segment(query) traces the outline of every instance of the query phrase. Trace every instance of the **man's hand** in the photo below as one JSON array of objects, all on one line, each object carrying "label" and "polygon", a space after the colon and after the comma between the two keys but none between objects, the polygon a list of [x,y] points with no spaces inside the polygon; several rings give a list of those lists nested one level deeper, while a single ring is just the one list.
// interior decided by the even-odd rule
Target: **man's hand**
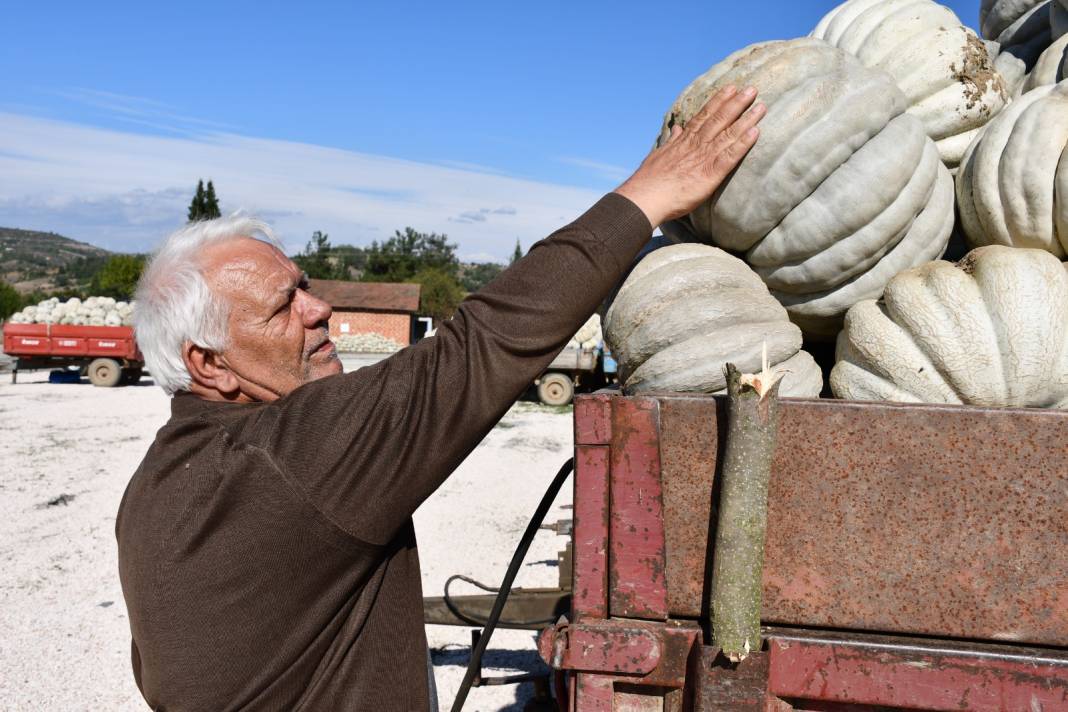
[{"label": "man's hand", "polygon": [[685,127],[674,126],[666,143],[649,154],[634,174],[615,191],[631,200],[643,211],[654,228],[664,222],[690,213],[715,191],[756,142],[759,132],[756,126],[767,110],[762,103],[753,104],[757,91],[751,87],[739,92],[731,85],[718,90]]}]

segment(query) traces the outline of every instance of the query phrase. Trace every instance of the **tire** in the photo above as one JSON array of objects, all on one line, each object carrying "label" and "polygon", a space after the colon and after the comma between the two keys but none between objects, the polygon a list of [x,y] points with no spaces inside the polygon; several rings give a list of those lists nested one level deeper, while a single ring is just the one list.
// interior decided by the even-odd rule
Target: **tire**
[{"label": "tire", "polygon": [[539,399],[542,404],[553,406],[563,406],[571,402],[574,392],[574,387],[570,378],[564,374],[555,372],[546,374],[541,378],[537,390]]},{"label": "tire", "polygon": [[123,385],[136,385],[142,377],[143,369],[139,368],[131,368],[127,369],[123,369],[121,381]]},{"label": "tire", "polygon": [[92,361],[89,365],[87,371],[88,378],[93,385],[99,387],[113,387],[119,384],[122,378],[122,370],[120,364],[115,360],[108,358],[99,358]]}]

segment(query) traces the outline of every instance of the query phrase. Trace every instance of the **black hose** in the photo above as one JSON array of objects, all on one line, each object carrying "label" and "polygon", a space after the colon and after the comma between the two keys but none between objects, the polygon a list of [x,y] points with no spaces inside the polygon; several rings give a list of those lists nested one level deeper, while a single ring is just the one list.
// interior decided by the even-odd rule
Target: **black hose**
[{"label": "black hose", "polygon": [[573,470],[574,459],[572,458],[563,464],[543,496],[514,552],[482,634],[473,650],[465,675],[450,712],[461,712],[476,675],[481,668],[481,659],[498,622],[518,571],[538,530],[564,482]]},{"label": "black hose", "polygon": [[[454,574],[445,581],[443,601],[445,605],[456,618],[470,625],[479,626],[485,626],[488,621],[476,618],[463,612],[452,598],[450,588],[453,581],[460,580],[490,593],[499,593],[500,589],[485,584],[470,577],[458,574]],[[505,625],[514,626],[548,625],[555,622],[556,618],[548,618],[544,619],[520,620],[507,620]]]}]

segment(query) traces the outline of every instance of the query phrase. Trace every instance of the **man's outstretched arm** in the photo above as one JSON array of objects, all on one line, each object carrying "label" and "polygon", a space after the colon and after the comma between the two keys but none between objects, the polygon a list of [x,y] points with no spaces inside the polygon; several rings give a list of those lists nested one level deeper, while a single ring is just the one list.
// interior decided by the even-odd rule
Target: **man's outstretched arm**
[{"label": "man's outstretched arm", "polygon": [[685,128],[675,127],[667,144],[651,152],[631,178],[572,223],[534,245],[528,253],[489,285],[463,302],[454,318],[442,324],[435,335],[372,367],[311,383],[271,405],[277,420],[265,447],[330,520],[358,538],[377,545],[389,541],[415,510],[463,460],[567,342],[621,278],[658,223],[687,214],[712,194],[755,142],[763,105],[750,106],[756,94],[726,90],[717,94]]}]

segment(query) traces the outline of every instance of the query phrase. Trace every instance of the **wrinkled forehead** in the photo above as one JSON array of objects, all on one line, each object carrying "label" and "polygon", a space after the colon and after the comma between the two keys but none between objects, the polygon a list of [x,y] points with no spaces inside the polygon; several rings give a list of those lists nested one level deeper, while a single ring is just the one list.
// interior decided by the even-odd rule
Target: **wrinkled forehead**
[{"label": "wrinkled forehead", "polygon": [[261,299],[291,288],[301,277],[301,270],[280,251],[272,245],[250,237],[237,237],[208,247],[200,257],[205,277],[213,289],[217,289],[231,297]]}]

